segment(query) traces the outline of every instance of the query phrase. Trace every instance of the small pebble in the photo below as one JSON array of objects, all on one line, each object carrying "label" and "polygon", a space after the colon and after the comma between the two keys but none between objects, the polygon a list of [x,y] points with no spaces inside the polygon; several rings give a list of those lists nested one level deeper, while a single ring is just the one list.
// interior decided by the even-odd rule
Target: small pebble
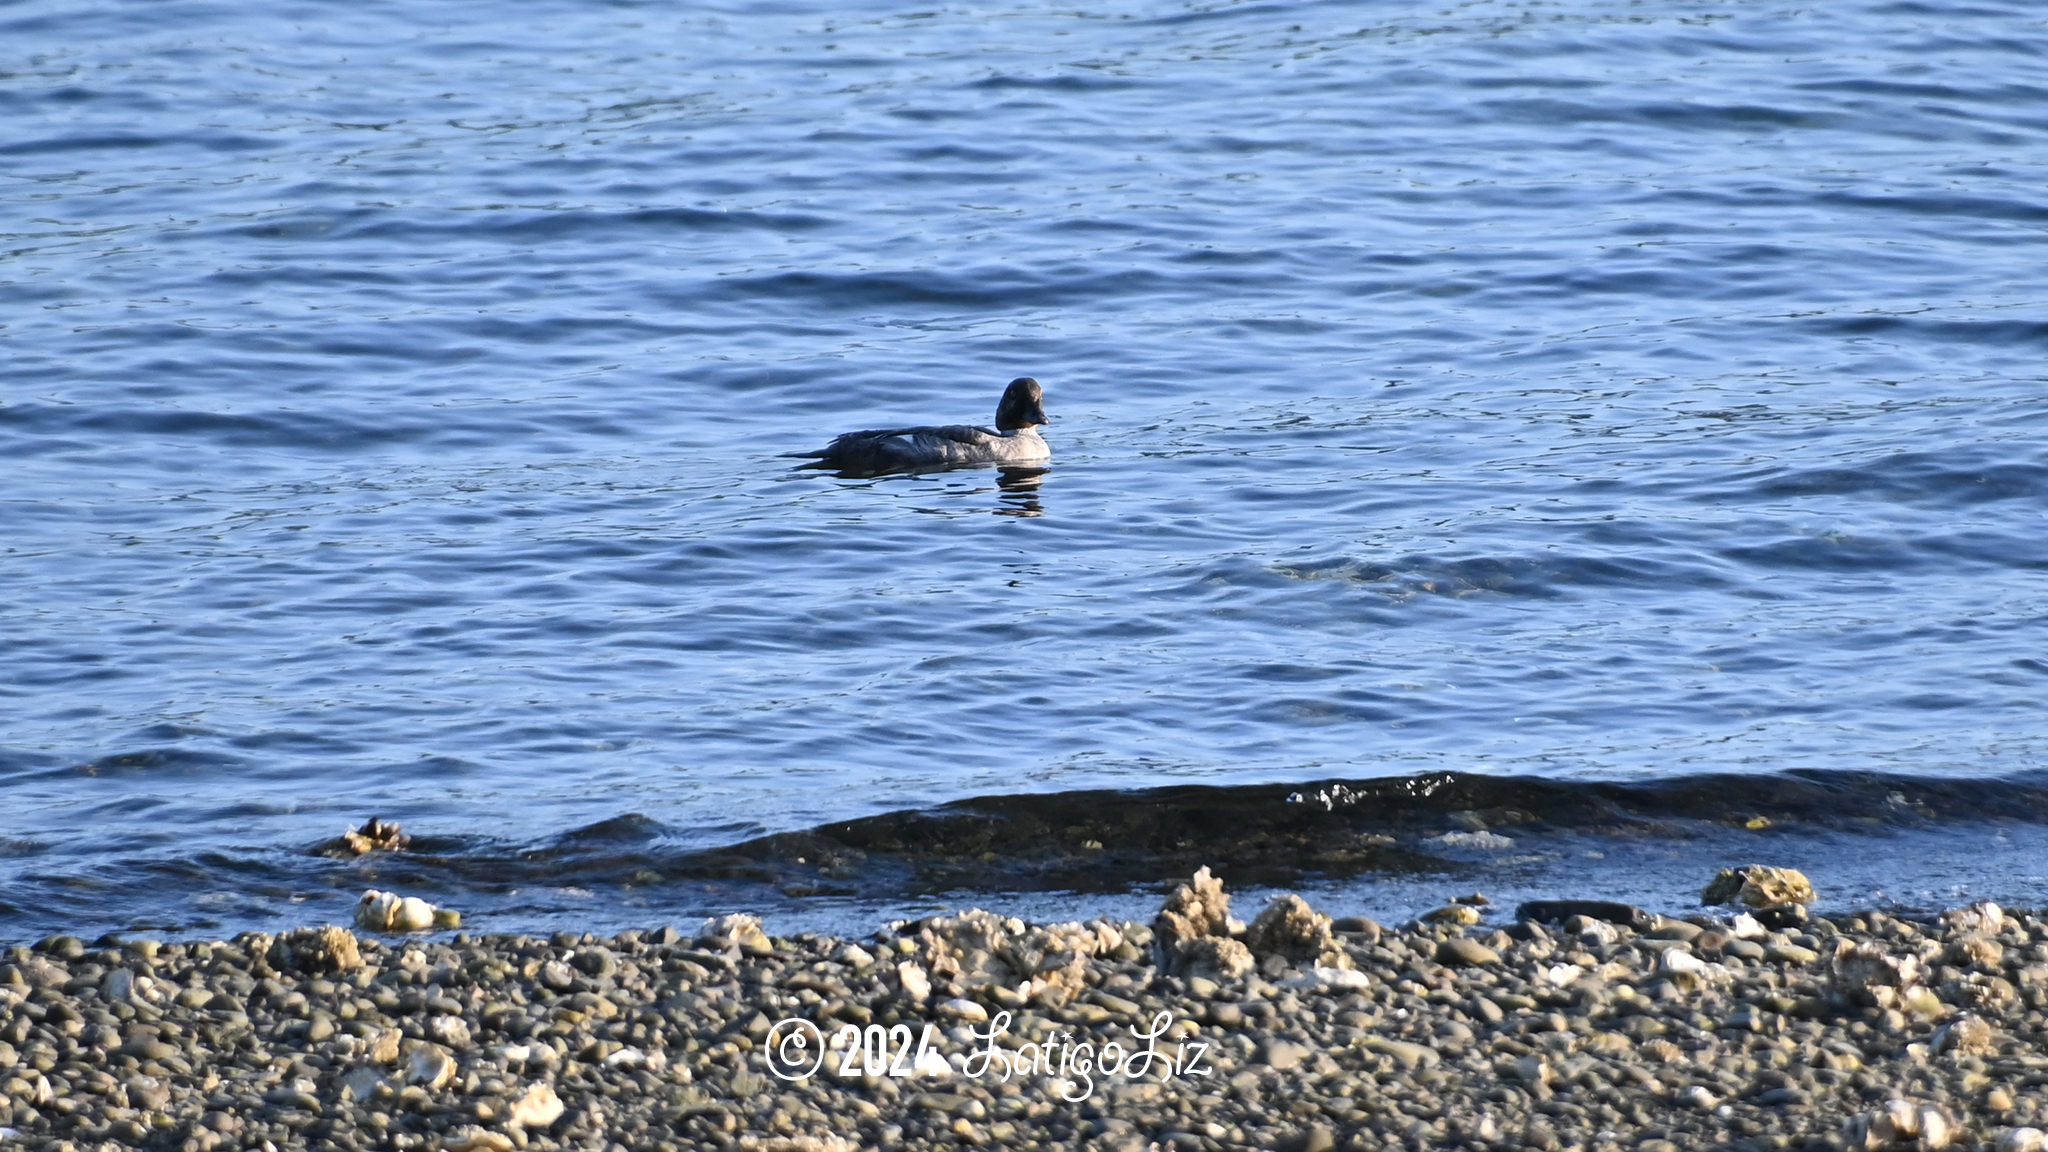
[{"label": "small pebble", "polygon": [[1496,951],[1477,941],[1462,937],[1452,937],[1439,943],[1436,951],[1440,963],[1464,966],[1490,965],[1499,963],[1501,958]]}]

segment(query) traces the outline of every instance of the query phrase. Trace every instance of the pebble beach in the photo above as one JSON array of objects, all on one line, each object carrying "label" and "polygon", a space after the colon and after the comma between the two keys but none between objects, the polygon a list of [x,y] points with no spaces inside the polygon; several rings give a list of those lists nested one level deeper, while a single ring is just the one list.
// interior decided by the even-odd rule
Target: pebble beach
[{"label": "pebble beach", "polygon": [[1175,892],[1154,922],[1032,925],[980,911],[893,925],[863,939],[768,935],[751,916],[615,936],[377,935],[330,927],[212,942],[54,938],[12,949],[0,971],[0,1117],[6,1144],[39,1149],[682,1149],[1024,1148],[1559,1149],[2038,1148],[2048,1067],[2048,917],[1982,905],[1929,915],[1683,909],[1679,918],[1615,904],[1493,908],[1476,895],[1400,928],[1325,914],[1286,896],[1243,923],[1205,870]]}]

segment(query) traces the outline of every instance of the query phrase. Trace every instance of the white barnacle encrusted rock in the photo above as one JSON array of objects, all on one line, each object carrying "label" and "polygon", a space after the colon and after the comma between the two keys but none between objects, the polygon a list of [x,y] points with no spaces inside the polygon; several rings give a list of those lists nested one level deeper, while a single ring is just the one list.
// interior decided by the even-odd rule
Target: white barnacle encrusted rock
[{"label": "white barnacle encrusted rock", "polygon": [[543,1083],[533,1085],[511,1108],[509,1118],[512,1123],[527,1129],[545,1129],[554,1124],[563,1114],[565,1106],[551,1086]]},{"label": "white barnacle encrusted rock", "polygon": [[1894,1098],[1877,1110],[1852,1116],[1844,1125],[1842,1133],[1845,1146],[1855,1152],[1900,1152],[1910,1149],[1920,1152],[1937,1152],[1954,1142],[1956,1135],[1954,1120],[1939,1106]]},{"label": "white barnacle encrusted rock", "polygon": [[1229,934],[1229,899],[1219,879],[1205,866],[1199,869],[1188,882],[1177,887],[1155,919],[1154,927],[1157,934],[1177,942],[1203,937]]},{"label": "white barnacle encrusted rock", "polygon": [[772,943],[757,917],[743,913],[735,913],[707,921],[699,938],[723,947],[736,948],[758,954],[765,954],[772,951]]},{"label": "white barnacle encrusted rock", "polygon": [[932,979],[957,981],[971,992],[1028,999],[1046,996],[1062,1002],[1084,991],[1091,961],[1116,952],[1126,944],[1123,928],[1104,920],[1035,926],[979,909],[922,921],[912,941]]},{"label": "white barnacle encrusted rock", "polygon": [[349,973],[362,966],[358,943],[353,934],[343,928],[327,926],[291,930],[280,935],[273,941],[268,952],[268,961],[274,967],[317,975],[335,975]]},{"label": "white barnacle encrusted rock", "polygon": [[1255,957],[1277,955],[1292,963],[1307,961],[1323,967],[1346,968],[1351,966],[1350,956],[1336,944],[1332,931],[1332,917],[1315,911],[1301,896],[1290,894],[1276,897],[1248,928],[1243,942]]},{"label": "white barnacle encrusted rock", "polygon": [[429,1091],[439,1090],[453,1078],[457,1070],[456,1063],[446,1050],[435,1044],[422,1044],[412,1052],[406,1071],[406,1080],[410,1083],[422,1085]]},{"label": "white barnacle encrusted rock", "polygon": [[1853,1003],[1889,1008],[1898,1007],[1903,997],[1920,983],[1921,971],[1918,959],[1914,955],[1893,956],[1874,944],[1860,943],[1844,938],[1839,941],[1831,961],[1830,974],[1835,991]]},{"label": "white barnacle encrusted rock", "polygon": [[1251,951],[1231,934],[1234,923],[1229,914],[1229,900],[1219,880],[1204,866],[1173,892],[1153,923],[1154,939],[1161,971],[1178,976],[1233,979],[1252,971],[1254,963]]},{"label": "white barnacle encrusted rock", "polygon": [[1961,934],[1982,934],[1995,935],[2004,929],[2006,918],[2002,908],[1994,902],[1983,901],[1968,906],[1943,913],[1941,919],[1951,932]]},{"label": "white barnacle encrusted rock", "polygon": [[1964,1015],[1949,1022],[1936,1031],[1929,1041],[1929,1050],[1936,1055],[1954,1051],[1957,1055],[1983,1055],[1992,1052],[1995,1046],[1995,1035],[1989,1024],[1976,1015]]}]

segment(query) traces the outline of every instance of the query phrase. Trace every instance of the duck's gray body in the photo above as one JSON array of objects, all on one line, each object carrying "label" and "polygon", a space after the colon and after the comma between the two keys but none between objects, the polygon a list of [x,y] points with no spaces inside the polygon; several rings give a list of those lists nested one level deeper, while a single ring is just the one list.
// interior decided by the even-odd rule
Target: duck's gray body
[{"label": "duck's gray body", "polygon": [[1035,428],[1004,432],[978,426],[955,425],[852,432],[836,437],[826,448],[806,456],[819,460],[819,465],[847,470],[880,472],[994,463],[1032,464],[1049,462],[1050,450]]},{"label": "duck's gray body", "polygon": [[817,462],[815,466],[859,473],[881,473],[986,464],[1042,465],[1050,462],[1050,450],[1035,427],[1045,422],[1040,385],[1032,378],[1021,378],[1010,383],[997,410],[997,428],[963,425],[933,426],[858,431],[840,435],[822,450],[799,454]]}]

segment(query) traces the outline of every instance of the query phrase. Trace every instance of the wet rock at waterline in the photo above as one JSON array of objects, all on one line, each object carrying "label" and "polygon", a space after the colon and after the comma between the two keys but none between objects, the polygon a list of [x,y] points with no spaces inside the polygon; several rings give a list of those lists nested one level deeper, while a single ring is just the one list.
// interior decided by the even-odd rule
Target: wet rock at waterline
[{"label": "wet rock at waterline", "polygon": [[338,839],[322,847],[324,854],[343,857],[365,855],[378,851],[401,851],[411,843],[411,837],[403,832],[399,824],[372,817],[362,825],[346,832]]},{"label": "wet rock at waterline", "polygon": [[1708,905],[1727,905],[1738,904],[1754,909],[1771,909],[1795,905],[1804,906],[1814,903],[1815,892],[1807,878],[1796,870],[1756,865],[1724,869],[1703,890],[1702,903]]},{"label": "wet rock at waterline", "polygon": [[401,897],[396,894],[372,889],[365,892],[359,901],[354,916],[357,926],[369,931],[401,934],[459,927],[461,922],[460,914],[451,910],[437,908],[419,897]]}]

